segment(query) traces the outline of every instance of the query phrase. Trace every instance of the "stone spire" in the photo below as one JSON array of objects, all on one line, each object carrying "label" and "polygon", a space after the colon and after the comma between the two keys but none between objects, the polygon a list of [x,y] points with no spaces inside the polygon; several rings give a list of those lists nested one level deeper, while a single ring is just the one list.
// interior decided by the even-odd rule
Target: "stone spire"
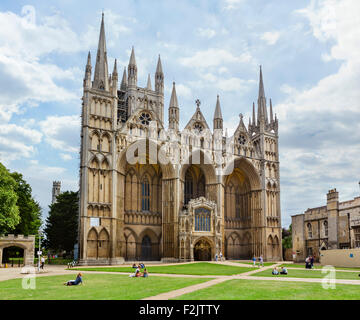
[{"label": "stone spire", "polygon": [[160,55],[159,56],[156,69],[155,78],[155,91],[161,94],[164,94],[164,76],[161,62]]},{"label": "stone spire", "polygon": [[266,100],[264,87],[262,71],[262,67],[260,65],[260,77],[259,86],[258,105],[258,118],[257,120],[259,124],[262,120],[266,125],[268,122],[267,109],[266,104]]},{"label": "stone spire", "polygon": [[124,67],[124,70],[122,79],[121,86],[120,85],[121,90],[125,91],[127,87],[127,80],[126,67]]},{"label": "stone spire", "polygon": [[84,87],[89,88],[91,87],[91,75],[92,71],[91,60],[91,55],[89,50],[87,61],[85,73],[84,82]]},{"label": "stone spire", "polygon": [[270,98],[270,123],[273,123],[274,122],[273,113],[272,101]]},{"label": "stone spire", "polygon": [[104,19],[104,14],[102,14],[102,19],[99,39],[97,55],[95,69],[94,77],[93,88],[107,91],[109,90],[108,67],[107,57],[106,42],[105,34]]},{"label": "stone spire", "polygon": [[169,115],[169,129],[172,129],[178,131],[179,127],[179,107],[178,102],[175,85],[175,82],[173,82],[173,87],[169,105],[168,113]]},{"label": "stone spire", "polygon": [[215,111],[214,115],[213,124],[214,130],[217,129],[223,129],[223,121],[220,104],[219,95],[217,95],[217,99]]},{"label": "stone spire", "polygon": [[146,86],[147,90],[150,90],[151,92],[152,88],[151,83],[150,74],[148,74],[147,84],[147,88]]},{"label": "stone spire", "polygon": [[112,87],[112,93],[113,95],[117,95],[118,78],[117,63],[117,59],[115,59],[113,72],[112,75],[111,79],[112,79],[111,83]]},{"label": "stone spire", "polygon": [[135,56],[134,47],[132,47],[132,49],[128,67],[128,85],[129,87],[134,86],[136,87],[137,85],[137,68]]}]

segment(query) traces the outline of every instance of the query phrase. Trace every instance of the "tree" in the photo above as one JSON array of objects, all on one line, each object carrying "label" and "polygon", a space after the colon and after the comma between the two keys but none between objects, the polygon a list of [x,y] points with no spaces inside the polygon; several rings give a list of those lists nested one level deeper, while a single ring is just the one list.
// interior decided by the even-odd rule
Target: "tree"
[{"label": "tree", "polygon": [[72,251],[77,240],[78,220],[78,192],[71,192],[67,191],[62,193],[57,197],[57,201],[53,204],[49,206],[50,210],[49,215],[46,221],[45,233],[46,237],[45,246],[49,249],[56,251],[60,251],[65,250],[68,254]]},{"label": "tree", "polygon": [[289,229],[282,228],[282,244],[284,249],[287,249],[292,248],[292,226],[290,223]]},{"label": "tree", "polygon": [[0,234],[8,233],[15,229],[16,225],[20,222],[19,207],[18,209],[17,203],[18,197],[15,190],[16,186],[16,182],[7,169],[0,163]]},{"label": "tree", "polygon": [[41,208],[39,204],[33,199],[31,186],[24,180],[22,175],[16,172],[11,173],[12,178],[16,181],[16,185],[14,189],[18,197],[17,203],[18,209],[19,207],[20,223],[16,227],[14,231],[15,234],[33,235],[37,235],[42,223],[41,218]]}]

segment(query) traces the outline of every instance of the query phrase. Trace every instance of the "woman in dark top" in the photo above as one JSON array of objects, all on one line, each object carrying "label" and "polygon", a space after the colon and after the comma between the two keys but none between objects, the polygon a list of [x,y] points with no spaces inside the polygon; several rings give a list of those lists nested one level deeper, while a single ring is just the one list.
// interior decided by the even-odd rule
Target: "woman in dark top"
[{"label": "woman in dark top", "polygon": [[69,286],[74,285],[83,284],[82,279],[82,275],[83,274],[79,273],[76,278],[77,279],[68,281],[65,283],[63,284]]}]

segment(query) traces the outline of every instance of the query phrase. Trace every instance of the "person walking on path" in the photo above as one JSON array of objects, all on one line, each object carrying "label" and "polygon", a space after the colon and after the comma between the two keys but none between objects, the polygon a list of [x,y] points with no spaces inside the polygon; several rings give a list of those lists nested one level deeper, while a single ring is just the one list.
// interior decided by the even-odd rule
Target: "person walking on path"
[{"label": "person walking on path", "polygon": [[215,256],[215,260],[217,263],[218,259],[218,254],[216,252]]},{"label": "person walking on path", "polygon": [[43,271],[44,269],[45,259],[43,255],[41,258],[41,265],[40,267]]},{"label": "person walking on path", "polygon": [[259,267],[262,266],[263,268],[264,264],[262,255],[260,255],[259,260]]},{"label": "person walking on path", "polygon": [[220,261],[224,260],[221,258],[223,258],[222,253],[221,251],[220,254]]},{"label": "person walking on path", "polygon": [[253,263],[253,266],[256,267],[256,258],[254,255],[252,259]]}]

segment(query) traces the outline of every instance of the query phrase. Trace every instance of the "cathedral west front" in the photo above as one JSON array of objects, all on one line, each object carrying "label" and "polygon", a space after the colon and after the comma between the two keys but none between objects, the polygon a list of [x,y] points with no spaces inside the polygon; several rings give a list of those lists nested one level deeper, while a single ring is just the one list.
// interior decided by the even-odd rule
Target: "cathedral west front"
[{"label": "cathedral west front", "polygon": [[125,261],[159,261],[170,262],[214,260],[215,255],[222,253],[225,259],[235,260],[263,256],[265,260],[282,260],[278,131],[278,119],[274,116],[271,100],[268,106],[265,94],[262,71],[260,67],[258,103],[252,105],[252,116],[246,127],[242,114],[233,136],[229,137],[224,129],[220,97],[214,97],[214,113],[212,127],[208,124],[202,112],[199,99],[194,104],[194,114],[183,129],[178,126],[181,109],[174,82],[168,110],[168,119],[164,119],[164,85],[165,79],[160,56],[158,57],[153,86],[150,74],[145,88],[138,87],[137,66],[134,47],[132,49],[128,65],[119,79],[116,60],[110,75],[108,67],[104,22],[103,15],[94,71],[89,52],[83,86],[81,134],[79,242],[80,264],[119,264]]}]

